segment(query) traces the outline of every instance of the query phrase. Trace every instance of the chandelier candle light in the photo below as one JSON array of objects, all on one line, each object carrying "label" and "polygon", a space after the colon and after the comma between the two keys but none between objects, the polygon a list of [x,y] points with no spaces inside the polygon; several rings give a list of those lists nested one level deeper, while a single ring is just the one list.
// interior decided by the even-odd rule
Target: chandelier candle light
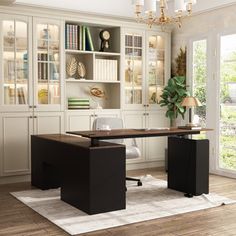
[{"label": "chandelier candle light", "polygon": [[[198,0],[174,0],[175,15],[173,16],[167,16],[166,14],[166,10],[168,10],[167,1],[169,0],[133,0],[133,4],[135,5],[135,14],[138,22],[145,23],[149,25],[150,27],[153,25],[161,25],[162,27],[168,24],[176,23],[180,28],[181,26],[181,22],[182,18],[191,15],[192,11],[192,6],[197,3],[195,2]],[[157,9],[157,2],[159,2],[159,7],[160,15],[158,16],[156,15]],[[142,14],[144,10],[145,15],[143,18]]]}]

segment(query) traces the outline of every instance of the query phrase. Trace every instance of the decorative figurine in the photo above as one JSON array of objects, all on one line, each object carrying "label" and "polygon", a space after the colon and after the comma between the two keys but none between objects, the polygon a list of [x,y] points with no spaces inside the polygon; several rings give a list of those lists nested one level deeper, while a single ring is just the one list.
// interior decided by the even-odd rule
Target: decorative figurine
[{"label": "decorative figurine", "polygon": [[99,35],[101,40],[101,44],[100,51],[103,52],[104,50],[109,48],[109,43],[110,35],[109,31],[105,30],[102,30]]}]

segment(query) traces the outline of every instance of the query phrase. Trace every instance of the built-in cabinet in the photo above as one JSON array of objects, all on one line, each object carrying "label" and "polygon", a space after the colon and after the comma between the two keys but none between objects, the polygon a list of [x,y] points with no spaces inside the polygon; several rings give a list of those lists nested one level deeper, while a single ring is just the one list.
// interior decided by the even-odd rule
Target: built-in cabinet
[{"label": "built-in cabinet", "polygon": [[[145,129],[159,127],[169,127],[168,119],[164,116],[165,111],[159,107],[160,96],[163,88],[167,82],[170,76],[170,37],[169,33],[146,30],[147,32],[133,29],[124,29],[123,33],[124,51],[124,74],[123,105],[122,115],[126,128],[138,128]],[[127,162],[151,162],[164,160],[166,143],[166,138],[148,138],[136,140],[139,148],[140,148],[142,155],[141,159],[130,160]]]},{"label": "built-in cabinet", "polygon": [[4,14],[0,16],[1,40],[0,38],[2,52],[0,60],[2,64],[0,74],[1,79],[0,118],[0,153],[1,167],[0,174],[3,176],[26,174],[30,173],[30,135],[35,134],[58,133],[64,132],[64,112],[62,111],[64,106],[62,97],[63,93],[61,78],[62,78],[61,54],[62,48],[62,25],[60,20],[56,21],[47,19],[24,17]]},{"label": "built-in cabinet", "polygon": [[[0,175],[6,176],[26,174],[30,173],[30,134],[62,133],[67,131],[92,129],[93,120],[100,116],[111,117],[123,117],[126,128],[147,128],[168,126],[168,122],[164,116],[164,112],[158,104],[161,92],[170,75],[170,34],[154,28],[151,30],[143,26],[138,27],[134,24],[124,24],[118,21],[111,22],[105,19],[95,23],[93,18],[86,20],[76,20],[76,14],[73,19],[65,14],[63,19],[55,16],[51,19],[48,14],[39,18],[29,11],[25,16],[15,14],[0,14],[0,128],[0,160],[1,164]],[[166,145],[165,138],[150,138],[146,139],[136,139],[142,154],[140,158],[128,161],[129,164],[163,161],[164,157],[164,149]],[[86,100],[87,109],[70,109],[74,106],[68,106],[68,99]],[[107,33],[101,37],[101,32],[105,30],[109,32],[110,37],[108,41],[109,46],[100,40],[107,37]],[[70,38],[68,32],[79,36]],[[77,30],[77,34],[72,30]]]},{"label": "built-in cabinet", "polygon": [[160,109],[159,103],[162,90],[170,76],[170,34],[165,32],[148,31],[142,31],[131,29],[124,29],[123,34],[125,47],[123,48],[124,62],[124,69],[123,73],[124,79],[123,100],[123,108],[126,110],[149,109]]},{"label": "built-in cabinet", "polygon": [[93,121],[98,117],[113,117],[117,118],[121,116],[120,111],[119,109],[109,110],[111,109],[103,110],[97,110],[89,109],[91,110],[81,111],[73,111],[67,110],[66,113],[66,129],[67,131],[84,130],[91,130],[93,125]]},{"label": "built-in cabinet", "polygon": [[[143,129],[148,129],[160,127],[168,127],[168,121],[164,116],[163,118],[164,111],[148,111],[148,112],[144,110],[143,111],[139,110],[136,111],[132,110],[128,111],[128,110],[122,112],[122,116],[126,127],[128,128]],[[147,138],[138,138],[137,140],[137,144],[142,154],[140,159],[128,160],[126,161],[129,163],[140,162],[144,162],[144,161],[148,162],[163,161],[165,157],[165,148],[167,145],[166,137],[151,137]]]},{"label": "built-in cabinet", "polygon": [[31,112],[12,112],[10,113],[0,113],[0,125],[1,129],[0,138],[0,147],[1,167],[0,172],[1,176],[6,176],[15,175],[26,174],[30,173],[30,143],[31,145],[30,135],[35,134],[63,133],[64,128],[64,114],[61,112],[42,112],[34,113],[33,117]]}]

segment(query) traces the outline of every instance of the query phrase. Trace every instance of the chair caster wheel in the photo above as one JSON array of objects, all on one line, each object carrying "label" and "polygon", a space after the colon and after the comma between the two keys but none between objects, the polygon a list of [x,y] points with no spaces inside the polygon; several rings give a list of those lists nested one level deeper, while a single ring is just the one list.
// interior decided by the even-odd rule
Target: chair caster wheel
[{"label": "chair caster wheel", "polygon": [[142,186],[142,182],[140,181],[138,181],[137,185],[140,186]]}]

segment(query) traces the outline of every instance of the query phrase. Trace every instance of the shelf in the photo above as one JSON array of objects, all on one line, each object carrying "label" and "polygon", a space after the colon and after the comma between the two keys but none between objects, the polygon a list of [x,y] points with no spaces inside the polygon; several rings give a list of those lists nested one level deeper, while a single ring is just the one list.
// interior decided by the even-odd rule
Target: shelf
[{"label": "shelf", "polygon": [[15,79],[11,80],[4,80],[4,87],[5,85],[20,84],[26,84],[27,86],[28,82],[28,79],[19,79],[13,80]]},{"label": "shelf", "polygon": [[107,83],[120,84],[120,81],[104,81],[90,80],[86,79],[88,80],[73,79],[66,79],[66,82],[81,83]]},{"label": "shelf", "polygon": [[44,79],[46,80],[40,80],[39,78],[38,83],[59,83],[60,81],[59,80],[55,80],[51,79],[50,80]]},{"label": "shelf", "polygon": [[125,86],[125,90],[142,90],[142,87],[140,86],[132,86],[134,87],[130,86]]},{"label": "shelf", "polygon": [[66,49],[66,51],[65,49],[66,53],[79,54],[92,54],[96,55],[111,56],[120,56],[120,53],[106,52],[92,51],[76,50]]}]

